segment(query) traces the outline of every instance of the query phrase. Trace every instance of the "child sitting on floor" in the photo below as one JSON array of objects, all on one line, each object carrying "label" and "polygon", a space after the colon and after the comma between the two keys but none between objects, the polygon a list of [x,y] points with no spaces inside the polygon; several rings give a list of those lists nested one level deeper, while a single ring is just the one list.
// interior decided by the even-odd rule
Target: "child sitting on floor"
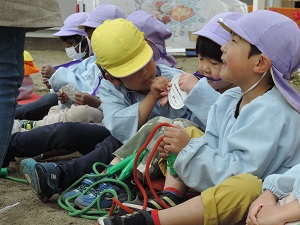
[{"label": "child sitting on floor", "polygon": [[[274,173],[283,173],[300,162],[300,141],[296,131],[300,124],[300,96],[288,81],[292,73],[300,67],[300,32],[297,24],[287,17],[275,12],[264,10],[257,10],[246,15],[235,21],[226,18],[220,21],[221,25],[232,35],[231,40],[221,48],[223,62],[220,75],[222,79],[236,84],[238,87],[230,89],[223,93],[209,111],[205,134],[200,138],[191,138],[182,128],[175,126],[166,128],[160,150],[161,156],[166,157],[171,152],[177,156],[174,164],[174,168],[183,184],[200,192],[202,194],[168,209],[160,210],[160,205],[148,203],[148,212],[144,210],[125,216],[117,216],[110,218],[99,218],[98,225],[124,225],[135,224],[156,225],[235,224],[242,220],[251,202],[257,197],[262,182],[253,176],[263,178]],[[185,194],[186,188],[179,186],[168,186],[172,195],[179,197]],[[134,209],[141,209],[141,204],[136,202],[130,202],[130,207]],[[170,196],[160,199],[169,202]],[[283,35],[291,32],[293,35]]]}]

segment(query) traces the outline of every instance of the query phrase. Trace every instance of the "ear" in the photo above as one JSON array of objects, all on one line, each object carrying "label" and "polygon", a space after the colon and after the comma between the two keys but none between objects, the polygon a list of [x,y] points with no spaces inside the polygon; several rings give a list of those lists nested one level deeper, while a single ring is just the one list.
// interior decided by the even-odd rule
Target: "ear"
[{"label": "ear", "polygon": [[253,69],[253,71],[257,73],[261,73],[261,74],[270,69],[272,65],[271,59],[267,56],[263,54],[261,54],[257,56],[257,61]]},{"label": "ear", "polygon": [[110,81],[114,86],[120,86],[121,84],[120,80],[114,77],[107,73],[104,74],[106,75],[104,75],[106,79]]}]

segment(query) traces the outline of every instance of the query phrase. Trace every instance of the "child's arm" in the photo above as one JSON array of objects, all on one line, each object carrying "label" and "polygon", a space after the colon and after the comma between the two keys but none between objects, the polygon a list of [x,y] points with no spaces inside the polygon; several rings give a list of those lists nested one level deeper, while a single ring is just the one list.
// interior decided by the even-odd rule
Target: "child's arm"
[{"label": "child's arm", "polygon": [[185,129],[180,126],[176,124],[174,124],[173,127],[167,127],[164,133],[163,144],[164,144],[163,148],[164,148],[165,153],[170,152],[171,152],[176,155],[189,143],[190,139],[191,139],[189,135],[185,130]]},{"label": "child's arm", "polygon": [[101,103],[100,99],[87,93],[80,92],[76,92],[75,95],[75,99],[76,105],[87,105],[91,107],[98,108],[100,108],[99,107]]},{"label": "child's arm", "polygon": [[247,222],[247,225],[252,225],[257,224],[256,217],[257,215],[264,205],[276,205],[277,199],[277,198],[271,191],[267,190],[266,190],[252,203],[249,209],[249,210],[246,222]]},{"label": "child's arm", "polygon": [[299,221],[300,219],[300,206],[297,200],[293,200],[293,201],[281,206],[279,205],[264,205],[258,213],[257,216],[257,223],[249,223],[247,222],[248,225],[256,224],[263,225],[283,225],[289,222]]},{"label": "child's arm", "polygon": [[163,97],[165,97],[170,89],[170,82],[168,78],[166,77],[160,76],[162,77],[158,77],[153,80],[150,89],[150,91],[142,101],[140,102],[139,109],[138,128],[139,128],[147,122],[150,114],[155,106],[157,101]]},{"label": "child's arm", "polygon": [[187,93],[191,93],[190,92],[199,81],[199,79],[195,77],[195,75],[188,73],[184,72],[180,77],[178,82],[180,89],[187,92]]}]

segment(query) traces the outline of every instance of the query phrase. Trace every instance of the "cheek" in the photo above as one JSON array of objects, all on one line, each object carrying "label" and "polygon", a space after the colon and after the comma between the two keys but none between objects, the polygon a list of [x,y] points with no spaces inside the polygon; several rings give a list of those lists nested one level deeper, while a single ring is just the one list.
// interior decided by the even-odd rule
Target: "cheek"
[{"label": "cheek", "polygon": [[220,77],[221,65],[219,65],[215,67],[211,70],[213,72],[211,73],[213,78],[215,79],[219,79]]}]

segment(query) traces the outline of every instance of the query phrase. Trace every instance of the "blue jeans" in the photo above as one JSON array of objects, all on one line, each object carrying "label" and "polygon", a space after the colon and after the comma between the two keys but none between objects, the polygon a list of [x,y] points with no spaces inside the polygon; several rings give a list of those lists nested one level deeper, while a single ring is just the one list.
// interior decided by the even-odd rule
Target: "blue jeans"
[{"label": "blue jeans", "polygon": [[10,139],[13,123],[15,115],[15,111],[17,103],[16,100],[19,94],[19,89],[22,83],[23,78],[24,74],[24,60],[23,56],[26,30],[24,28],[4,27],[0,27],[0,94],[0,167],[1,169],[5,157]]}]

